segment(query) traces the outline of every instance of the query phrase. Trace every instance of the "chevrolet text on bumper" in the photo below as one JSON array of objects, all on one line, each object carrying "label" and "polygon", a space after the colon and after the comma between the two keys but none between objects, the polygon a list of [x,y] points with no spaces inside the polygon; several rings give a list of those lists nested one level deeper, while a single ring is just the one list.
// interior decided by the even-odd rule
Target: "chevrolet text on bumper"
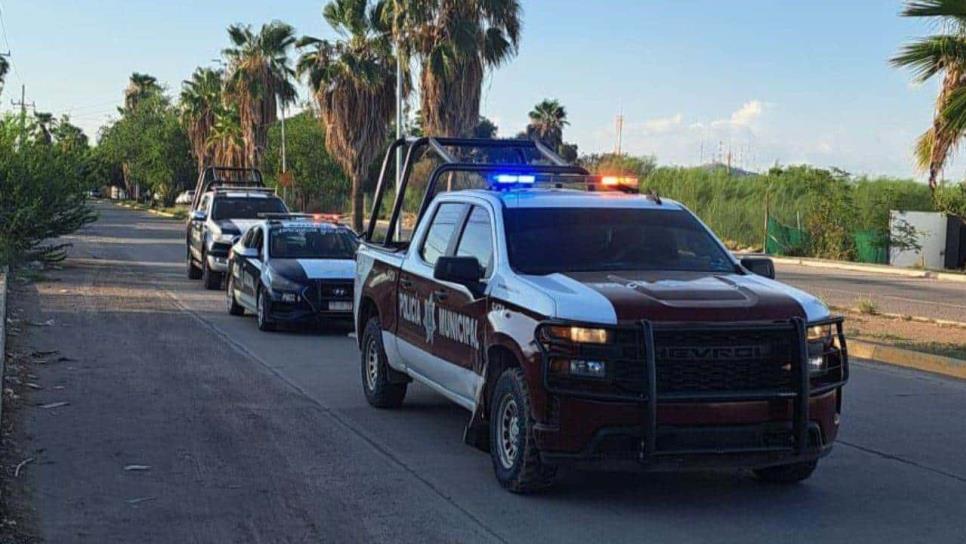
[{"label": "chevrolet text on bumper", "polygon": [[[550,485],[559,467],[569,465],[635,470],[742,468],[769,482],[794,483],[810,476],[837,436],[849,362],[842,318],[833,316],[819,299],[774,280],[774,266],[766,257],[735,258],[699,219],[679,203],[640,193],[636,179],[593,175],[564,161],[537,141],[421,138],[395,141],[386,154],[369,224],[356,257],[353,311],[359,345],[363,393],[372,407],[398,408],[411,381],[418,381],[470,411],[464,441],[490,453],[496,478],[510,492],[531,492]],[[441,163],[430,174],[419,206],[407,210],[406,192],[415,163],[430,154]],[[389,218],[380,216],[383,194],[393,181],[389,167],[397,149],[405,151],[401,185]]]}]

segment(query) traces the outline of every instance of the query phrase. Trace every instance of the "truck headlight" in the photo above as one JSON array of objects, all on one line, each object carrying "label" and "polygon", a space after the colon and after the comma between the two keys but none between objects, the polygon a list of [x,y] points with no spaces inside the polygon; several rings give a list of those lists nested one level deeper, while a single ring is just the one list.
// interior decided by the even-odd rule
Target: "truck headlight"
[{"label": "truck headlight", "polygon": [[549,335],[556,339],[568,340],[575,343],[600,344],[606,344],[611,342],[612,335],[610,330],[601,328],[572,327],[566,326],[552,326],[548,328]]},{"label": "truck headlight", "polygon": [[293,302],[298,299],[298,295],[302,290],[302,286],[286,278],[276,275],[271,275],[268,279],[271,290],[276,293],[280,294],[284,302]]},{"label": "truck headlight", "polygon": [[831,323],[822,325],[811,326],[806,329],[807,351],[807,362],[810,375],[815,375],[824,373],[828,368],[828,363],[826,354],[835,344],[835,336],[833,335]]}]

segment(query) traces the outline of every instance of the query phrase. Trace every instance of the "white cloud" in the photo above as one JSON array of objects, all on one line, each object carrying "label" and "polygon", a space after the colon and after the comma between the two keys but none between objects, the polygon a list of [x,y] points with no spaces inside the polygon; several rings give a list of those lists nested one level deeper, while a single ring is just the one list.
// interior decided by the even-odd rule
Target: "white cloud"
[{"label": "white cloud", "polygon": [[637,127],[647,133],[664,133],[673,130],[681,125],[683,118],[682,114],[678,113],[675,116],[651,119],[643,122]]},{"label": "white cloud", "polygon": [[751,100],[746,102],[737,110],[732,113],[729,119],[716,120],[711,125],[715,127],[723,127],[727,126],[734,127],[749,127],[760,118],[764,110],[764,106],[762,102],[758,100]]}]

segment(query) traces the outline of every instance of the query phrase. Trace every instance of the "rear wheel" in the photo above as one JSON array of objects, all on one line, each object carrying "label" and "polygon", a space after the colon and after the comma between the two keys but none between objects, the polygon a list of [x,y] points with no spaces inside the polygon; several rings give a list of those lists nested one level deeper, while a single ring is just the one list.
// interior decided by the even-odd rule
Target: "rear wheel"
[{"label": "rear wheel", "polygon": [[202,271],[195,263],[191,253],[190,249],[187,250],[186,262],[187,278],[194,280],[200,279],[202,276]]},{"label": "rear wheel", "polygon": [[398,408],[402,404],[406,394],[408,384],[389,367],[382,340],[382,329],[378,317],[372,317],[367,323],[363,333],[361,359],[361,366],[363,386],[366,398],[369,404],[377,408]]},{"label": "rear wheel", "polygon": [[232,276],[229,272],[227,280],[226,294],[227,310],[230,315],[239,316],[244,315],[244,308],[240,305],[237,302],[234,291],[234,281]]},{"label": "rear wheel", "polygon": [[264,331],[275,331],[275,322],[271,319],[270,306],[270,302],[261,289],[259,289],[256,304],[257,310],[256,317],[259,330]]},{"label": "rear wheel", "polygon": [[552,485],[556,472],[556,467],[544,464],[541,459],[535,441],[528,388],[523,372],[518,368],[509,368],[501,375],[494,390],[490,404],[490,452],[497,479],[504,488],[515,493],[528,493],[544,489]]},{"label": "rear wheel", "polygon": [[818,460],[757,469],[753,471],[754,475],[760,480],[764,482],[782,484],[794,484],[809,478],[817,468]]}]

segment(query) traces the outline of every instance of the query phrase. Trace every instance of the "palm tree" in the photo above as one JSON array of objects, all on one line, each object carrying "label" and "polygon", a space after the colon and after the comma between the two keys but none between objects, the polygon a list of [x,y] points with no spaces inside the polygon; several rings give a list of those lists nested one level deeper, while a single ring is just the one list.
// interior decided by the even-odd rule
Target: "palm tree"
[{"label": "palm tree", "polygon": [[392,3],[383,6],[385,20],[393,21],[394,39],[420,60],[421,108],[426,134],[440,136],[469,136],[478,123],[482,81],[487,70],[497,67],[517,53],[520,38],[522,10],[518,0],[383,0]]},{"label": "palm tree", "polygon": [[211,149],[208,143],[208,139],[215,122],[216,112],[222,105],[223,75],[222,71],[209,68],[197,68],[190,79],[183,82],[180,103],[180,120],[188,136],[200,172],[213,163]]},{"label": "palm tree", "polygon": [[[362,231],[363,209],[363,182],[370,166],[383,150],[395,111],[395,62],[389,36],[375,11],[367,12],[367,0],[335,0],[324,6],[323,17],[343,38],[334,42],[306,36],[299,41],[299,47],[306,49],[298,61],[298,74],[306,76],[320,111],[320,116],[326,132],[325,147],[351,180],[353,225],[356,231]],[[408,73],[404,79],[404,93],[408,94]]]},{"label": "palm tree", "polygon": [[225,86],[226,100],[237,105],[244,136],[247,161],[252,166],[259,166],[267,145],[268,128],[278,119],[277,107],[295,101],[297,93],[292,81],[295,74],[290,64],[289,51],[296,41],[294,27],[279,21],[274,21],[265,25],[256,34],[249,25],[233,25],[228,28],[228,33],[233,46],[223,51],[229,62],[228,73]]},{"label": "palm tree", "polygon": [[929,188],[935,190],[939,175],[966,131],[966,4],[961,0],[907,0],[902,16],[930,18],[937,21],[943,30],[939,34],[919,39],[903,47],[891,61],[894,66],[912,69],[916,82],[924,82],[938,75],[942,75],[942,82],[936,104],[932,126],[917,140],[916,153],[918,166],[929,173]]},{"label": "palm tree", "polygon": [[128,86],[124,92],[124,108],[121,113],[133,111],[142,100],[147,97],[152,95],[161,93],[162,89],[156,78],[151,75],[135,72],[130,77]]},{"label": "palm tree", "polygon": [[214,164],[232,167],[244,167],[246,163],[246,153],[244,133],[239,113],[236,109],[220,107],[215,110],[212,123],[205,141],[204,155],[212,158]]},{"label": "palm tree", "polygon": [[38,135],[40,143],[47,145],[52,144],[52,126],[54,122],[54,118],[51,113],[41,112],[35,112],[34,116],[37,127]]},{"label": "palm tree", "polygon": [[569,124],[565,108],[555,99],[545,99],[535,105],[529,113],[530,122],[527,128],[528,135],[537,138],[553,150],[557,151],[563,143],[562,132],[564,127]]}]

